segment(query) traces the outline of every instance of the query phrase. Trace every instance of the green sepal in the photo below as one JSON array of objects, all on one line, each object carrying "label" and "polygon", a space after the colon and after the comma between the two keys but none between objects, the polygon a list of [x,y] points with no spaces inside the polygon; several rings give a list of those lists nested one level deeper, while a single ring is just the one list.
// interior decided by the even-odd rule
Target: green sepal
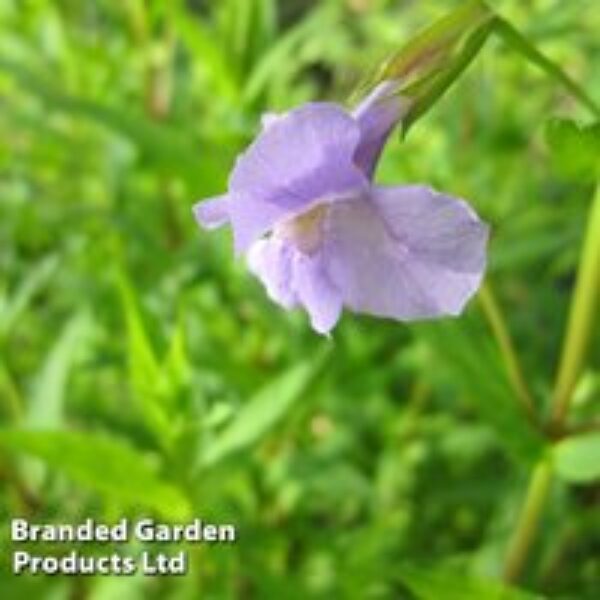
[{"label": "green sepal", "polygon": [[465,3],[455,10],[418,34],[388,60],[378,71],[369,84],[369,89],[386,80],[398,80],[397,95],[410,101],[410,107],[403,119],[403,132],[406,133],[411,125],[421,116],[427,112],[461,74],[476,56],[494,27],[497,17],[485,4],[477,0],[473,0]]}]

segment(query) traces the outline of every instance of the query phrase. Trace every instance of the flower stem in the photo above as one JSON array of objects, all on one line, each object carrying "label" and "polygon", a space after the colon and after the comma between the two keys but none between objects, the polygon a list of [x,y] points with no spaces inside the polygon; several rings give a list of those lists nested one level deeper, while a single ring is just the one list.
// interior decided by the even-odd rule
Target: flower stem
[{"label": "flower stem", "polygon": [[[592,330],[596,304],[600,289],[600,184],[596,190],[589,213],[587,229],[581,254],[576,285],[570,311],[569,321],[556,383],[553,395],[552,425],[554,430],[560,429],[567,414]],[[512,537],[509,543],[503,574],[504,581],[513,582],[518,578],[525,566],[532,543],[538,531],[542,513],[550,488],[552,477],[552,467],[548,460],[544,459],[537,465],[532,473],[524,505]]]},{"label": "flower stem", "polygon": [[512,582],[518,579],[524,569],[531,546],[539,529],[541,518],[552,481],[552,466],[548,460],[542,460],[533,470],[525,498],[525,501],[514,532],[510,540],[502,574],[503,581]]},{"label": "flower stem", "polygon": [[551,425],[554,430],[561,426],[566,416],[581,369],[592,331],[595,318],[597,318],[596,307],[600,293],[600,185],[598,185],[587,220],[587,229],[581,253],[576,285],[571,305],[565,340],[563,346],[557,378],[552,399]]},{"label": "flower stem", "polygon": [[522,34],[507,21],[497,16],[494,22],[494,27],[493,31],[506,42],[509,46],[518,51],[528,60],[539,67],[552,78],[558,82],[593,113],[596,117],[600,118],[600,106],[574,81],[557,65],[545,56]]},{"label": "flower stem", "polygon": [[533,469],[523,507],[519,516],[515,530],[510,540],[507,553],[502,576],[505,582],[514,582],[519,578],[526,564],[530,549],[538,531],[543,511],[552,481],[552,468],[550,462],[543,460]]},{"label": "flower stem", "polygon": [[532,424],[537,424],[537,418],[535,412],[534,404],[523,375],[517,354],[513,345],[507,325],[489,281],[481,287],[478,297],[484,314],[496,339],[506,367],[508,377],[518,401],[527,417]]}]

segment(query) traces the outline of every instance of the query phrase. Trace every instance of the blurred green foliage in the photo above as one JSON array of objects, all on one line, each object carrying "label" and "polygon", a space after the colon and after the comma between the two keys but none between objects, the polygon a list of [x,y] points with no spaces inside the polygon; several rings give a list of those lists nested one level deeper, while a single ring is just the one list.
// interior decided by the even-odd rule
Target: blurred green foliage
[{"label": "blurred green foliage", "polygon": [[[221,192],[236,154],[253,138],[261,112],[282,110],[312,98],[344,100],[380,61],[457,2],[382,0],[122,0],[2,0],[0,7],[0,361],[0,509],[2,516],[0,594],[3,598],[433,598],[526,598],[495,583],[532,464],[549,449],[545,436],[525,418],[484,302],[475,301],[461,319],[408,326],[348,314],[329,340],[312,334],[302,313],[286,313],[270,303],[259,285],[232,256],[229,234],[197,231],[190,209],[196,199]],[[538,413],[547,412],[597,165],[598,125],[555,84],[495,40],[403,143],[395,139],[387,148],[377,177],[383,182],[426,182],[470,201],[492,226],[489,281]],[[190,576],[181,579],[12,577],[9,573],[9,518],[21,514],[37,522],[78,522],[90,516],[102,521],[151,512],[164,519],[199,516],[210,521],[237,523],[241,537],[235,545],[194,550]],[[555,598],[596,599],[600,587],[597,434],[563,441],[554,447],[559,474],[574,487],[558,482],[522,586]],[[492,5],[596,98],[600,98],[600,13],[594,0],[506,0]],[[572,426],[583,426],[597,415],[600,395],[600,332],[596,323],[590,359],[576,389]]]}]

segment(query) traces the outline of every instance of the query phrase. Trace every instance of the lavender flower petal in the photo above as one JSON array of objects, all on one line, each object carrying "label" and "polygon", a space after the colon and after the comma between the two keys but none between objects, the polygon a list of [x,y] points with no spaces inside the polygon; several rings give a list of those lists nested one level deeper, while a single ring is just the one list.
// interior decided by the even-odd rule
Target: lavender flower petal
[{"label": "lavender flower petal", "polygon": [[212,200],[205,209],[202,203],[196,205],[194,211],[199,223],[210,228],[229,220],[233,226],[236,249],[239,252],[246,250],[250,244],[284,218],[300,213],[313,203],[328,198],[337,198],[368,187],[368,180],[352,160],[361,134],[358,125],[342,108],[330,103],[311,103],[271,120],[247,150],[238,159],[229,183],[229,193],[220,199]]},{"label": "lavender flower petal", "polygon": [[[369,201],[353,200],[332,205],[328,221],[327,242],[323,249],[326,268],[335,286],[341,291],[345,305],[354,311],[406,321],[458,314],[479,286],[485,265],[485,247],[487,239],[487,229],[461,201],[437,194],[424,187],[375,188]],[[445,220],[440,219],[440,214],[445,214]]]},{"label": "lavender flower petal", "polygon": [[331,103],[311,103],[294,110],[271,122],[238,160],[230,180],[230,191],[243,194],[257,201],[275,204],[293,211],[301,210],[309,202],[323,196],[335,196],[366,185],[365,177],[354,165],[353,156],[359,141],[360,131],[354,119],[340,107]]},{"label": "lavender flower petal", "polygon": [[290,309],[297,305],[298,301],[296,294],[293,288],[292,275],[292,265],[294,250],[290,245],[276,238],[257,240],[249,250],[247,258],[250,270],[261,280],[270,298],[285,308]]},{"label": "lavender flower petal", "polygon": [[374,187],[371,198],[379,213],[384,219],[390,232],[411,250],[412,255],[418,256],[420,260],[436,264],[460,273],[481,273],[486,267],[486,246],[490,228],[480,220],[472,208],[464,200],[451,197],[438,192],[427,186],[417,185],[408,186]]},{"label": "lavender flower petal", "polygon": [[286,241],[272,237],[255,242],[248,253],[248,264],[252,272],[261,280],[270,298],[285,308],[290,309],[300,304],[308,311],[313,328],[320,333],[328,333],[339,319],[342,309],[342,297],[327,275],[320,254],[309,255],[299,251]]},{"label": "lavender flower petal", "polygon": [[359,126],[361,135],[359,144],[356,150],[354,160],[357,165],[370,180],[373,175],[377,161],[388,138],[395,126],[399,123],[410,107],[410,101],[399,96],[396,92],[398,85],[397,81],[390,80],[379,84],[359,105],[354,111],[353,115]]},{"label": "lavender flower petal", "polygon": [[319,333],[326,334],[334,327],[341,315],[343,304],[343,300],[339,290],[330,279],[320,254],[308,255],[297,251],[293,265],[293,280],[298,298],[307,310],[313,329]]},{"label": "lavender flower petal", "polygon": [[230,220],[228,208],[229,199],[227,195],[223,195],[194,204],[193,212],[196,219],[202,226],[208,229],[215,229],[227,223]]},{"label": "lavender flower petal", "polygon": [[254,201],[250,198],[241,194],[229,194],[210,200],[197,203],[193,209],[196,219],[200,224],[208,229],[213,229],[227,223],[231,224],[233,230],[235,251],[238,255],[247,250],[254,241],[272,227],[274,223],[286,217],[288,211],[272,204]]}]

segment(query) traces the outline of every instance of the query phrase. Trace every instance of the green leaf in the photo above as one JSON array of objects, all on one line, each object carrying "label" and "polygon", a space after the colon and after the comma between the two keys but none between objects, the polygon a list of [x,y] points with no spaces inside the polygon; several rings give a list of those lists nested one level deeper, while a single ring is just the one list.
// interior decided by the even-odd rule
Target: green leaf
[{"label": "green leaf", "polygon": [[[9,75],[24,89],[42,99],[50,109],[64,113],[77,118],[82,118],[99,124],[118,134],[125,136],[136,145],[146,159],[162,172],[182,177],[197,189],[205,183],[206,172],[209,171],[218,180],[221,170],[209,153],[202,154],[192,140],[166,124],[155,122],[122,106],[109,106],[90,99],[70,96],[57,89],[53,85],[30,70],[26,66],[4,58],[0,58],[0,71]],[[199,164],[203,164],[204,172],[198,169]]]},{"label": "green leaf", "polygon": [[190,381],[191,369],[186,348],[186,340],[183,316],[179,316],[175,329],[171,336],[168,349],[163,361],[163,365],[162,372],[168,383],[168,388],[174,392],[184,387]]},{"label": "green leaf", "polygon": [[238,100],[240,91],[238,81],[218,36],[207,27],[203,21],[194,18],[186,7],[182,5],[181,0],[168,5],[174,25],[183,43],[195,57],[197,67],[203,70],[209,78],[219,97],[232,103]]},{"label": "green leaf", "polygon": [[284,373],[273,382],[263,388],[241,408],[233,422],[206,448],[202,457],[203,464],[208,465],[216,463],[232,453],[238,451],[253,444],[258,440],[284,416],[295,402],[300,399],[324,360],[320,358],[315,361],[294,367]]},{"label": "green leaf", "polygon": [[23,407],[25,403],[20,390],[13,378],[4,361],[2,354],[0,352],[0,397],[5,405],[5,409],[14,422],[18,422],[23,416],[24,411]]},{"label": "green leaf", "polygon": [[298,54],[298,49],[305,40],[309,39],[326,26],[330,26],[336,14],[331,5],[325,4],[311,12],[310,16],[301,21],[283,34],[260,57],[246,79],[242,97],[245,105],[250,105],[258,99],[273,79],[278,77],[280,73],[294,65],[299,69],[302,64],[294,54]]},{"label": "green leaf", "polygon": [[[90,591],[89,600],[119,600],[123,598],[127,598],[127,600],[142,600],[147,597],[147,579],[141,570],[130,576],[123,577],[118,575],[108,576],[104,575],[96,580]],[[133,547],[128,553],[132,555],[136,553]]]},{"label": "green leaf", "polygon": [[[24,421],[24,426],[29,429],[42,429],[61,428],[64,418],[66,394],[68,378],[77,358],[85,347],[86,339],[92,328],[92,321],[88,312],[83,312],[74,316],[64,327],[45,361],[39,374],[35,380],[28,401]],[[20,467],[28,484],[37,489],[43,484],[46,472],[45,465],[25,459]]]},{"label": "green leaf", "polygon": [[16,323],[21,315],[27,308],[32,300],[39,291],[48,283],[58,264],[58,260],[56,256],[52,255],[43,259],[28,270],[27,275],[16,289],[14,294],[0,304],[0,338],[5,337]]},{"label": "green leaf", "polygon": [[500,582],[471,577],[447,570],[418,569],[402,567],[400,574],[401,580],[419,600],[541,600],[542,596],[536,595],[504,585]]},{"label": "green leaf", "polygon": [[26,418],[26,425],[31,428],[53,428],[62,426],[67,379],[75,361],[84,348],[84,342],[92,327],[92,322],[89,313],[83,311],[67,322],[51,350],[35,382],[28,406]]},{"label": "green leaf", "polygon": [[[70,593],[67,578],[56,578],[49,582],[47,578],[35,577],[29,577],[13,576],[0,578],[0,597],[3,598],[19,599],[24,598],[44,598],[48,600],[69,600]],[[3,572],[9,573],[8,558],[6,557],[6,563],[2,563]]]},{"label": "green leaf", "polygon": [[556,472],[566,481],[573,483],[590,483],[600,480],[600,433],[595,432],[587,434],[570,437],[557,443],[553,448]]},{"label": "green leaf", "polygon": [[168,415],[167,404],[168,396],[160,364],[145,328],[136,300],[133,290],[125,275],[121,273],[118,277],[118,284],[127,330],[127,349],[130,385],[138,401],[147,424],[159,443],[165,444],[171,430],[170,425],[171,421]]},{"label": "green leaf", "polygon": [[163,482],[145,456],[117,439],[88,432],[62,431],[5,430],[0,430],[0,444],[11,450],[30,454],[42,460],[51,468],[63,473],[74,481],[103,495],[108,500],[129,507],[155,510],[165,517],[177,519],[184,519],[191,514],[191,508],[188,501],[179,489],[170,484]]},{"label": "green leaf", "polygon": [[264,50],[270,47],[274,41],[275,19],[274,4],[272,0],[224,0],[220,7],[223,26],[221,34],[236,64],[239,74],[243,75],[250,70]]},{"label": "green leaf", "polygon": [[600,122],[585,126],[581,126],[571,120],[563,119],[553,119],[546,125],[546,140],[550,147],[552,160],[555,169],[565,176],[577,181],[585,180],[592,182],[596,180],[600,174]]}]

